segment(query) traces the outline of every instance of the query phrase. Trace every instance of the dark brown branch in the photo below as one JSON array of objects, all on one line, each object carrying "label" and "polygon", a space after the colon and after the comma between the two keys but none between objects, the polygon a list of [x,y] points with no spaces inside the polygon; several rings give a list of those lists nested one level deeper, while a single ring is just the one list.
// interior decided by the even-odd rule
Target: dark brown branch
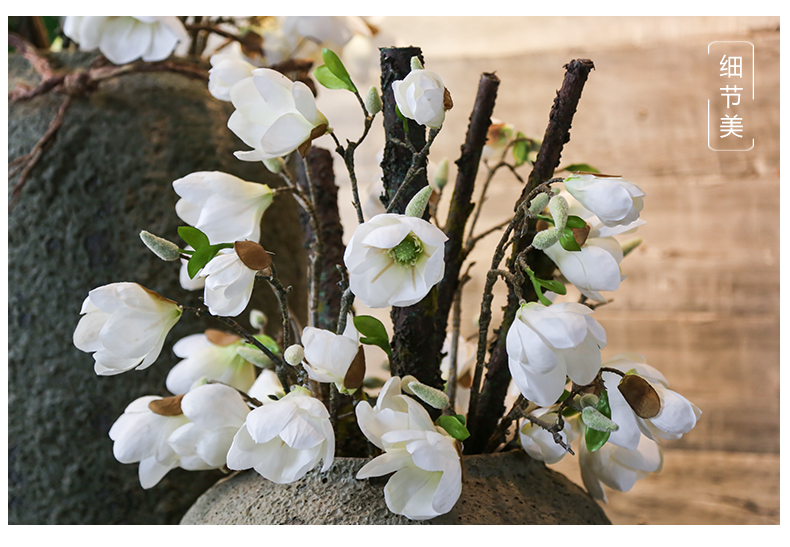
[{"label": "dark brown branch", "polygon": [[[543,182],[550,180],[559,164],[564,145],[569,141],[571,124],[585,83],[590,72],[594,67],[593,62],[587,59],[573,60],[564,67],[566,71],[562,86],[558,92],[551,110],[548,124],[539,153],[521,196],[514,207],[516,211],[522,202],[529,199],[535,189]],[[485,450],[488,439],[487,432],[493,431],[504,410],[504,401],[510,380],[506,347],[506,336],[518,309],[519,301],[514,292],[510,289],[504,316],[491,351],[484,383],[480,397],[474,430],[470,429],[471,436],[465,443],[465,452],[469,454],[479,453]],[[529,246],[535,233],[535,220],[528,220],[522,236],[515,239],[508,267],[511,272],[516,272],[515,258]],[[532,250],[527,255],[527,262],[539,278],[549,278],[555,267],[553,263],[543,252]],[[531,283],[526,283],[522,288],[525,300],[533,301],[537,299]]]}]

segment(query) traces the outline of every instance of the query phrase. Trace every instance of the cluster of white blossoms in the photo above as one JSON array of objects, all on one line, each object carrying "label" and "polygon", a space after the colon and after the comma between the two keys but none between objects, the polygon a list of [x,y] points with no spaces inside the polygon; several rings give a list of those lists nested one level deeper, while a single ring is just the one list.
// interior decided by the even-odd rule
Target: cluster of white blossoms
[{"label": "cluster of white blossoms", "polygon": [[[75,347],[93,355],[97,375],[112,375],[151,366],[162,351],[167,334],[186,311],[218,317],[239,334],[211,329],[179,339],[172,349],[180,360],[167,375],[168,397],[146,396],[131,402],[109,431],[115,456],[121,463],[138,463],[142,488],[152,488],[172,469],[253,470],[277,484],[296,482],[316,467],[327,472],[335,458],[335,433],[327,393],[358,396],[353,413],[360,431],[380,453],[357,472],[358,480],[392,474],[383,490],[387,507],[394,513],[419,521],[448,513],[462,496],[462,441],[471,435],[465,428],[477,356],[472,345],[459,337],[454,366],[450,361],[451,335],[446,339],[440,373],[447,382],[455,365],[455,414],[449,410],[451,396],[410,376],[394,376],[385,382],[372,407],[366,392],[364,343],[392,354],[386,327],[369,316],[354,317],[346,300],[351,295],[370,308],[407,307],[421,302],[444,278],[446,234],[422,215],[447,183],[448,161],[440,163],[434,183],[419,190],[402,213],[381,213],[365,221],[362,214],[343,254],[349,288],[337,332],[311,325],[291,331],[288,304],[283,302],[282,346],[262,332],[266,322],[254,311],[250,322],[260,333],[252,336],[233,320],[248,308],[258,277],[280,288],[270,254],[261,245],[261,223],[276,194],[270,187],[220,172],[193,172],[173,182],[183,247],[144,231],[140,238],[160,259],[181,263],[180,280],[186,290],[202,290],[205,309],[187,308],[133,282],[115,283],[89,291],[73,339]],[[604,485],[623,491],[662,466],[661,440],[676,440],[696,426],[700,409],[671,389],[663,375],[637,354],[622,354],[602,363],[607,334],[584,301],[552,303],[539,288],[565,293],[561,281],[538,279],[525,267],[541,302],[521,302],[505,338],[512,385],[532,406],[516,436],[529,456],[552,464],[561,460],[578,437],[583,481],[594,498],[606,500]],[[586,299],[606,302],[600,291],[617,290],[623,278],[619,267],[625,254],[615,237],[639,226],[644,194],[638,186],[620,177],[576,173],[564,180],[567,197],[547,190],[529,205],[529,216],[555,225],[536,234],[531,247],[543,251]],[[306,202],[287,171],[285,157],[297,151],[304,159],[312,141],[330,130],[309,87],[274,70],[255,66],[235,45],[212,56],[208,87],[213,96],[234,106],[227,126],[251,149],[234,153],[242,161],[261,162]],[[184,26],[172,17],[69,17],[65,32],[84,48],[98,47],[112,62],[165,59],[184,35]],[[399,118],[430,128],[430,145],[453,102],[440,77],[413,58],[409,75],[391,84]],[[290,34],[343,45],[371,31],[356,18],[287,18],[281,26]],[[378,91],[372,87],[363,100],[338,57],[324,49],[321,82],[330,89],[348,89],[359,97],[368,125],[382,107]],[[490,134],[488,157],[506,152],[519,135],[512,126],[500,122]],[[422,402],[444,413],[434,422]],[[311,312],[318,308],[318,291],[312,286]],[[486,340],[481,329],[481,354]]]}]

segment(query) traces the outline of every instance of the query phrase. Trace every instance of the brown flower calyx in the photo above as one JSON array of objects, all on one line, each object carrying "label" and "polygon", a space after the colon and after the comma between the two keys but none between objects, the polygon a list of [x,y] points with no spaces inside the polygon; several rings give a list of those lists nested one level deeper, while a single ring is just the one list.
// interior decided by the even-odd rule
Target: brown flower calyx
[{"label": "brown flower calyx", "polygon": [[302,158],[306,158],[310,150],[312,141],[317,138],[323,135],[327,132],[328,126],[327,124],[321,124],[321,125],[314,127],[311,132],[310,137],[301,144],[297,149]]},{"label": "brown flower calyx", "polygon": [[181,407],[181,401],[185,394],[167,397],[151,401],[148,406],[153,413],[163,416],[178,416],[183,414]]},{"label": "brown flower calyx", "polygon": [[586,224],[584,228],[572,228],[573,235],[575,240],[580,247],[582,247],[586,241],[591,230],[590,224]]},{"label": "brown flower calyx", "polygon": [[640,418],[647,419],[655,417],[661,411],[661,403],[660,396],[647,380],[635,374],[627,374],[618,385],[618,389],[621,393],[629,405]]},{"label": "brown flower calyx", "polygon": [[443,102],[443,107],[445,111],[448,111],[452,109],[454,105],[453,102],[451,95],[448,89],[446,88],[444,89]]},{"label": "brown flower calyx", "polygon": [[160,294],[141,285],[137,283],[136,284],[140,287],[154,299],[173,304],[173,305],[178,306],[178,303],[161,295]]},{"label": "brown flower calyx", "polygon": [[236,241],[234,244],[234,249],[237,255],[243,264],[250,269],[256,271],[264,270],[270,266],[272,262],[271,256],[260,244],[247,240],[243,241]]},{"label": "brown flower calyx", "polygon": [[238,335],[215,329],[207,329],[204,333],[209,342],[213,345],[223,347],[228,346],[237,342],[242,338]]},{"label": "brown flower calyx", "polygon": [[501,138],[507,135],[504,134],[505,122],[499,123],[492,123],[489,127],[487,133],[487,137],[486,144],[491,145],[500,142]]},{"label": "brown flower calyx", "polygon": [[360,388],[364,380],[366,369],[364,350],[362,346],[360,346],[356,355],[348,369],[343,381],[344,387],[348,390],[354,390]]}]

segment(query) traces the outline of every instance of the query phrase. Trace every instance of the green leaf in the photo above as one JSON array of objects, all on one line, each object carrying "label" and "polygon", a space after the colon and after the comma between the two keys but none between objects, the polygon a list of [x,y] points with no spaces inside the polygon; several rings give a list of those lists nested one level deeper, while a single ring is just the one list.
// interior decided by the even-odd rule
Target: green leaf
[{"label": "green leaf", "polygon": [[526,272],[528,275],[533,286],[535,292],[539,300],[542,304],[549,307],[552,303],[547,297],[545,297],[541,289],[541,285],[540,281],[544,281],[536,278],[534,273],[531,269],[527,269]]},{"label": "green leaf", "polygon": [[586,226],[586,222],[580,217],[574,215],[570,215],[567,220],[566,227],[573,228],[583,228]]},{"label": "green leaf", "polygon": [[581,248],[576,241],[574,237],[572,229],[571,229],[566,226],[560,239],[560,243],[563,248],[567,251],[581,251]]},{"label": "green leaf", "polygon": [[332,51],[326,48],[322,49],[322,55],[325,65],[330,73],[338,80],[344,84],[345,88],[352,92],[357,92],[357,88],[353,83],[348,72],[339,57]]},{"label": "green leaf", "polygon": [[182,226],[178,228],[178,235],[189,245],[193,247],[193,249],[198,250],[210,244],[208,237],[200,230],[191,226]]},{"label": "green leaf", "polygon": [[321,65],[315,69],[314,76],[317,81],[326,88],[335,90],[342,89],[350,90],[347,84],[332,73],[326,65]]},{"label": "green leaf", "polygon": [[461,420],[463,417],[459,415],[452,416],[444,415],[437,419],[436,424],[441,427],[454,438],[462,441],[468,438],[470,434],[465,425]]},{"label": "green leaf", "polygon": [[[588,452],[594,452],[600,449],[607,441],[610,435],[610,432],[603,432],[597,431],[588,427],[585,431],[585,442]],[[609,403],[607,391],[605,389],[601,391],[598,404],[596,408],[599,412],[611,420],[611,409]]]},{"label": "green leaf", "polygon": [[545,280],[536,278],[537,282],[543,287],[557,294],[564,295],[568,292],[564,284],[556,280]]},{"label": "green leaf", "polygon": [[370,316],[356,316],[354,319],[354,325],[359,333],[364,336],[360,337],[360,342],[367,345],[374,345],[379,347],[387,353],[387,355],[391,355],[391,348],[387,332],[383,324],[377,318]]},{"label": "green leaf", "polygon": [[593,173],[600,173],[600,171],[594,167],[588,164],[584,163],[577,163],[575,164],[571,164],[559,169],[558,171],[565,171],[574,172],[579,171]]},{"label": "green leaf", "polygon": [[190,278],[194,279],[195,275],[209,262],[214,258],[221,248],[226,248],[228,244],[221,244],[217,245],[210,245],[202,246],[193,253],[187,264],[187,271]]},{"label": "green leaf", "polygon": [[517,140],[513,148],[513,154],[515,162],[515,167],[519,167],[528,161],[528,157],[530,150],[530,144],[526,137],[522,132],[518,132],[516,138],[521,140]]}]

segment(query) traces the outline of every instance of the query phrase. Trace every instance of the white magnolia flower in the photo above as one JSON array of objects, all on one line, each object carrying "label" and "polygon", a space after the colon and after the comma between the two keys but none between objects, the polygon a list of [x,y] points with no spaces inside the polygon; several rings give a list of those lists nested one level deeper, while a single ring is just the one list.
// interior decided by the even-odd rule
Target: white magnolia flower
[{"label": "white magnolia flower", "polygon": [[581,205],[581,203],[569,193],[565,189],[559,194],[565,198],[568,204],[568,214],[580,217],[590,226],[590,231],[588,235],[588,239],[603,238],[634,232],[640,226],[646,223],[643,219],[637,219],[629,223],[610,226],[605,225],[596,215]]},{"label": "white magnolia flower", "polygon": [[345,392],[344,380],[350,366],[357,354],[360,346],[358,333],[353,323],[353,318],[349,315],[343,335],[338,335],[328,330],[311,327],[305,327],[301,338],[304,349],[304,360],[303,365],[309,377],[317,382],[328,383],[333,382],[341,392]]},{"label": "white magnolia flower", "polygon": [[571,176],[565,179],[564,184],[567,191],[572,195],[587,209],[597,215],[605,226],[627,225],[637,220],[643,207],[643,198],[645,194],[640,187],[621,177],[604,177],[591,174],[580,174]]},{"label": "white magnolia flower", "polygon": [[145,396],[137,399],[127,406],[124,412],[113,425],[108,433],[113,442],[113,454],[119,462],[127,464],[139,462],[139,477],[141,485],[144,489],[152,488],[172,469],[179,466],[179,456],[167,442],[170,435],[180,427],[188,423],[189,419],[176,409],[174,415],[164,415],[154,412],[149,405],[163,399],[158,396]]},{"label": "white magnolia flower", "polygon": [[265,404],[270,403],[274,400],[269,396],[272,395],[279,399],[286,395],[276,374],[273,370],[263,369],[258,377],[247,392],[249,396],[253,397]]},{"label": "white magnolia flower", "polygon": [[203,267],[199,275],[205,277],[204,300],[211,314],[219,316],[234,317],[242,313],[249,303],[255,282],[256,271],[245,265],[233,249],[224,249],[206,265]]},{"label": "white magnolia flower", "polygon": [[445,118],[445,87],[441,79],[436,73],[422,69],[411,70],[404,80],[396,80],[392,84],[395,100],[398,108],[403,116],[413,120],[422,125],[432,128],[440,128]]},{"label": "white magnolia flower", "polygon": [[249,390],[255,381],[255,366],[239,355],[235,350],[243,344],[239,337],[211,330],[206,333],[194,334],[181,339],[173,347],[174,353],[183,360],[174,366],[169,373],[166,380],[166,387],[172,394],[183,394],[189,392],[196,382],[204,378],[222,383],[245,392]]},{"label": "white magnolia flower", "polygon": [[334,434],[329,419],[329,413],[321,402],[311,396],[305,388],[297,386],[282,399],[265,404],[249,413],[246,422],[235,436],[227,458],[227,464],[230,469],[239,470],[253,468],[263,477],[280,484],[293,482],[301,478],[323,458],[322,472],[330,469],[334,455]]},{"label": "white magnolia flower", "polygon": [[576,303],[559,303],[547,307],[539,303],[531,302],[521,306],[508,332],[506,342],[510,371],[515,383],[524,397],[540,406],[547,407],[553,405],[563,392],[567,375],[574,382],[580,385],[588,384],[596,377],[601,365],[600,349],[606,345],[606,335],[602,326],[590,316],[593,312],[589,307]]},{"label": "white magnolia flower", "polygon": [[[199,290],[203,290],[205,285],[205,278],[196,275],[193,279],[189,277],[188,266],[188,260],[181,258],[181,266],[179,272],[179,281],[182,288],[189,291]],[[193,247],[187,245],[184,249],[193,250]]]},{"label": "white magnolia flower", "polygon": [[636,449],[631,450],[617,446],[608,441],[600,449],[592,453],[587,450],[583,433],[581,439],[580,461],[581,475],[585,487],[592,497],[599,500],[607,501],[604,485],[619,491],[626,492],[632,488],[637,480],[643,479],[651,473],[661,471],[663,463],[663,456],[660,446],[646,437],[641,436]]},{"label": "white magnolia flower", "polygon": [[[429,519],[450,511],[460,497],[462,473],[457,441],[445,433],[443,429],[434,427],[426,410],[415,401],[405,396],[389,396],[406,402],[408,409],[408,429],[390,429],[377,437],[377,431],[370,440],[378,439],[385,452],[361,468],[357,474],[357,479],[361,479],[395,473],[386,484],[384,491],[387,507],[393,512],[414,520]],[[379,426],[403,427],[401,411],[394,411],[386,415],[383,406],[375,416]]]},{"label": "white magnolia flower", "polygon": [[617,289],[623,279],[619,265],[623,258],[622,246],[614,237],[593,238],[589,236],[579,251],[566,251],[558,241],[543,251],[557,266],[564,277],[578,288],[581,293],[591,300],[605,303],[606,299],[599,291],[613,291]]},{"label": "white magnolia flower", "polygon": [[[558,463],[566,455],[566,450],[560,445],[554,441],[553,435],[544,429],[533,424],[528,420],[524,420],[522,425],[519,429],[519,438],[521,445],[531,458],[550,464]],[[576,437],[577,433],[570,422],[566,419],[560,434],[565,445],[570,445]],[[555,423],[557,415],[556,409],[543,408],[533,411],[533,415],[549,423]]]},{"label": "white magnolia flower", "polygon": [[236,109],[228,121],[228,127],[247,145],[254,150],[235,152],[236,157],[245,161],[261,161],[286,155],[325,132],[328,122],[324,115],[317,109],[315,99],[309,88],[302,82],[293,82],[280,73],[270,69],[264,68],[254,70],[252,78],[243,79],[230,89],[230,99]]},{"label": "white magnolia flower", "polygon": [[114,283],[91,290],[82,305],[81,317],[73,336],[73,344],[83,352],[92,352],[95,360],[95,372],[100,375],[113,375],[136,368],[143,369],[151,365],[160,354],[167,332],[178,322],[183,310],[176,303],[135,283]]},{"label": "white magnolia flower", "polygon": [[90,50],[98,47],[108,60],[116,64],[125,64],[141,57],[143,61],[151,62],[164,60],[172,53],[179,41],[188,39],[187,33],[182,23],[175,16],[67,16],[64,22],[63,30],[65,35],[79,44],[81,50]]},{"label": "white magnolia flower", "polygon": [[350,290],[368,307],[379,308],[390,306],[404,307],[412,305],[423,299],[434,285],[440,282],[444,274],[444,243],[448,238],[442,231],[423,219],[394,214],[383,214],[375,217],[357,227],[345,251],[344,262],[349,271]]},{"label": "white magnolia flower", "polygon": [[410,430],[435,430],[430,417],[421,405],[409,396],[402,394],[401,383],[401,377],[391,377],[382,388],[373,407],[366,401],[360,401],[356,407],[357,424],[370,442],[382,450],[384,446],[381,436],[389,431]]},{"label": "white magnolia flower", "polygon": [[499,161],[508,144],[512,141],[516,134],[516,130],[514,126],[497,119],[492,118],[487,134],[487,139],[481,157],[489,161]]},{"label": "white magnolia flower", "polygon": [[[456,377],[455,412],[465,415],[468,411],[468,407],[470,398],[470,389],[476,357],[477,348],[476,344],[468,342],[462,337],[459,336],[458,345],[458,350],[456,366]],[[452,333],[449,331],[441,350],[444,355],[440,364],[442,378],[445,382],[449,380],[450,366],[450,352],[452,340]]]},{"label": "white magnolia flower", "polygon": [[226,465],[226,457],[234,437],[244,423],[249,409],[239,393],[231,387],[220,384],[207,384],[198,387],[186,394],[181,401],[181,410],[189,422],[179,427],[167,438],[167,442],[179,456],[179,466],[188,470],[216,469]]},{"label": "white magnolia flower", "polygon": [[212,67],[209,72],[208,90],[217,99],[228,102],[230,101],[230,89],[241,80],[252,77],[252,71],[259,68],[246,60],[241,50],[239,42],[233,42],[232,44],[210,57],[210,63]]},{"label": "white magnolia flower", "polygon": [[657,369],[647,364],[643,355],[632,353],[619,354],[605,362],[603,366],[625,372],[634,371],[648,382],[656,392],[660,400],[660,411],[651,418],[640,418],[630,406],[617,386],[622,378],[614,373],[604,373],[603,377],[609,398],[613,421],[619,425],[619,430],[611,433],[608,442],[632,450],[636,449],[642,434],[655,441],[659,439],[677,440],[690,431],[696,424],[701,414],[698,407],[676,392],[669,389],[669,383]]},{"label": "white magnolia flower", "polygon": [[269,186],[246,181],[229,174],[216,171],[212,172],[195,172],[173,182],[174,191],[182,198],[176,204],[176,214],[185,222],[199,229],[207,235],[211,244],[226,243],[248,239],[257,242],[260,237],[260,226],[262,216],[273,200],[273,193]]}]

